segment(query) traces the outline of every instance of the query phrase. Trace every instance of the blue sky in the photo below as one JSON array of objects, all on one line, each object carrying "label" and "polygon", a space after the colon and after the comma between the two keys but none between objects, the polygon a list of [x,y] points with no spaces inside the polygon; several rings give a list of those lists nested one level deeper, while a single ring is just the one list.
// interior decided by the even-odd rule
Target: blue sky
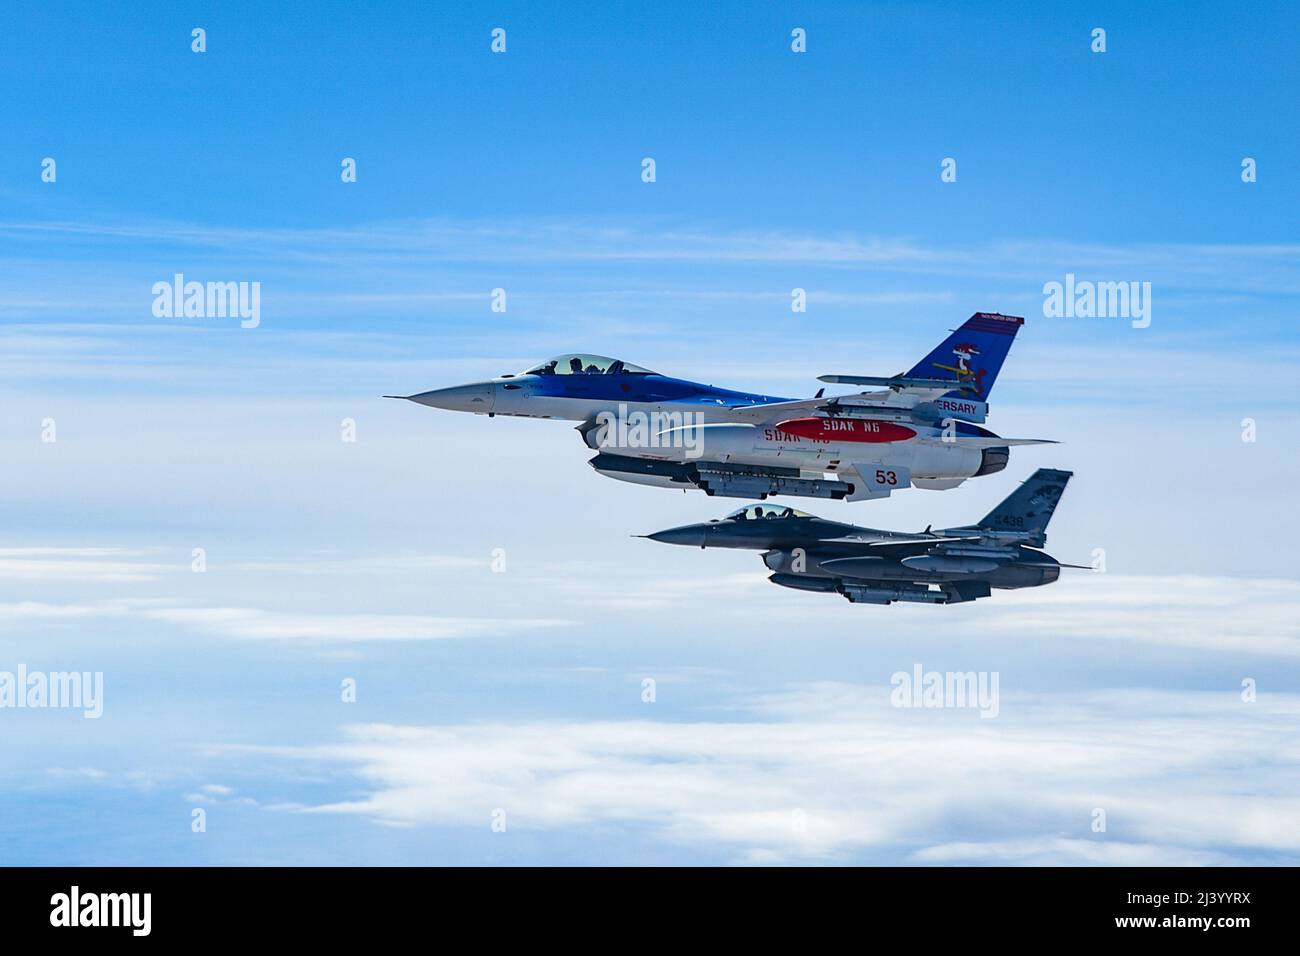
[{"label": "blue sky", "polygon": [[[155,4],[114,11],[59,3],[2,14],[0,72],[7,141],[0,151],[0,440],[9,478],[0,508],[0,669],[103,671],[105,713],[0,710],[0,863],[1296,863],[1300,848],[1297,753],[1300,584],[1292,572],[1297,416],[1292,385],[1300,272],[1295,177],[1296,13],[1281,3],[1220,12],[1209,4],[913,5],[388,5],[378,14],[349,5]],[[771,587],[756,556],[662,548],[630,535],[722,514],[728,503],[602,480],[566,424],[469,418],[378,399],[509,371],[564,350],[596,351],[715,384],[802,396],[820,374],[898,372],[977,309],[1027,316],[992,401],[998,433],[1064,442],[1016,451],[1008,470],[953,491],[811,510],[870,526],[904,529],[970,522],[1039,465],[1077,472],[1050,531],[1050,552],[1081,564],[1104,548],[1108,570],[969,606],[872,608]],[[914,666],[1001,674],[1001,714],[890,708],[890,675]],[[151,286],[174,275],[262,283],[262,323],[153,317]],[[1065,276],[1152,283],[1153,323],[1045,317],[1042,286]],[[808,289],[808,313],[790,313],[791,288]],[[808,53],[790,52],[791,28],[808,30]],[[357,159],[358,182],[339,182],[342,158]],[[509,291],[507,314],[488,309],[495,287]],[[496,26],[508,30],[504,56],[487,48]],[[1258,160],[1258,182],[1241,182],[1242,158]],[[1107,53],[1088,50],[1096,26],[1107,29]],[[939,181],[943,158],[957,159],[957,182]],[[343,679],[357,680],[357,703],[339,702]],[[189,50],[195,26],[207,29],[207,53]],[[57,160],[57,182],[40,181],[42,158]],[[195,807],[208,811],[207,833],[190,832]],[[342,419],[357,421],[357,442],[339,441]],[[206,549],[208,571],[191,573],[194,547]]]}]

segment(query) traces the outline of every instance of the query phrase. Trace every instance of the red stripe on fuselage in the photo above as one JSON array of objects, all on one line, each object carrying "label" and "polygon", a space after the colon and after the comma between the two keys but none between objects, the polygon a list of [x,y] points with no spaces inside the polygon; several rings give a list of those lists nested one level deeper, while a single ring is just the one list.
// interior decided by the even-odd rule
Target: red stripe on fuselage
[{"label": "red stripe on fuselage", "polygon": [[887,443],[907,440],[916,436],[917,432],[909,427],[886,421],[863,419],[811,417],[781,422],[776,429],[786,434],[814,440],[834,440],[864,443]]}]

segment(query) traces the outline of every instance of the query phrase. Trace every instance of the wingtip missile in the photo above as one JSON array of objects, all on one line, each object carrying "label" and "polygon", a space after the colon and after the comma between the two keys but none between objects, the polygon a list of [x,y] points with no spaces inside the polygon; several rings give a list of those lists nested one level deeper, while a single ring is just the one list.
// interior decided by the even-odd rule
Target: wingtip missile
[{"label": "wingtip missile", "polygon": [[817,380],[829,384],[843,384],[894,388],[899,389],[908,388],[919,389],[968,390],[966,384],[956,379],[937,379],[899,375],[886,377],[880,376],[867,376],[830,374],[818,376]]}]

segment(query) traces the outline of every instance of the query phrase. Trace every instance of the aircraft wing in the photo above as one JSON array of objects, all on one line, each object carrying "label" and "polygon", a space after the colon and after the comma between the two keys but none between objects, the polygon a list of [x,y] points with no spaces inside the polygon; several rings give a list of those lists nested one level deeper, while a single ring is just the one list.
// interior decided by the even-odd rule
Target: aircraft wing
[{"label": "aircraft wing", "polygon": [[[982,449],[986,448],[1060,443],[1055,440],[1029,439],[1016,439],[996,437],[968,436],[955,436],[955,441],[965,447]],[[911,443],[939,446],[954,443],[951,441],[946,441],[941,437],[918,437],[913,439]]]},{"label": "aircraft wing", "polygon": [[738,406],[727,410],[736,421],[760,424],[777,419],[784,420],[794,414],[816,410],[826,404],[827,399],[823,398],[809,399],[760,405]]}]

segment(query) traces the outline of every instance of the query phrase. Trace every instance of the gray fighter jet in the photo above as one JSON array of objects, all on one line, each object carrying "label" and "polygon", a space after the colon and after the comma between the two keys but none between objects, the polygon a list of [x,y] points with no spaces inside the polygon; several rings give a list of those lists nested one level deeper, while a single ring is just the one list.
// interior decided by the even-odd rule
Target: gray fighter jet
[{"label": "gray fighter jet", "polygon": [[692,546],[759,550],[775,584],[801,590],[839,593],[853,603],[889,604],[895,600],[948,605],[990,596],[992,588],[1011,589],[1040,586],[1056,581],[1064,565],[1042,551],[1047,525],[1072,473],[1041,468],[977,524],[915,534],[874,530],[826,520],[791,508],[767,503],[745,507],[719,520],[673,528],[645,536],[659,542]]}]

